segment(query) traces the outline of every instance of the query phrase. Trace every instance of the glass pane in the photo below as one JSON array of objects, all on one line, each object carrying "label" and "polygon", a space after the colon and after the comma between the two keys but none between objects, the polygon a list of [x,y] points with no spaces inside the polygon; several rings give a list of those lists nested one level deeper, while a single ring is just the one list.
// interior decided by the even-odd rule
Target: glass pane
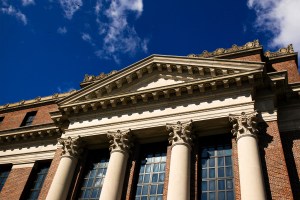
[{"label": "glass pane", "polygon": [[159,164],[154,164],[153,168],[153,172],[158,172],[159,170]]},{"label": "glass pane", "polygon": [[207,167],[207,161],[209,160],[205,159],[202,159],[201,161],[203,169],[205,167]]},{"label": "glass pane", "polygon": [[214,178],[215,176],[215,170],[216,169],[213,168],[209,169],[209,176],[210,178]]},{"label": "glass pane", "polygon": [[207,169],[202,169],[202,178],[207,178]]},{"label": "glass pane", "polygon": [[209,181],[209,191],[214,191],[215,189],[215,181]]},{"label": "glass pane", "polygon": [[163,172],[165,171],[165,163],[161,163],[160,166],[160,171]]},{"label": "glass pane", "polygon": [[150,173],[151,171],[151,165],[146,165],[146,173]]},{"label": "glass pane", "polygon": [[159,178],[159,182],[164,182],[165,174],[166,173],[160,173]]},{"label": "glass pane", "polygon": [[152,178],[152,182],[157,182],[158,180],[158,174],[153,174]]},{"label": "glass pane", "polygon": [[223,157],[219,157],[218,160],[218,166],[223,166],[224,164],[224,158]]},{"label": "glass pane", "polygon": [[232,161],[231,157],[227,156],[226,158],[225,156],[225,162],[226,166],[231,165],[232,165]]},{"label": "glass pane", "polygon": [[229,189],[233,189],[233,181],[231,180],[226,180],[226,188]]},{"label": "glass pane", "polygon": [[211,167],[215,167],[215,159],[214,158],[210,158],[209,161],[209,166]]},{"label": "glass pane", "polygon": [[152,185],[150,189],[150,194],[156,194],[156,190],[157,186],[156,185]]},{"label": "glass pane", "polygon": [[218,192],[218,200],[225,200],[225,192]]},{"label": "glass pane", "polygon": [[218,189],[221,190],[225,190],[225,180],[219,180],[218,183]]},{"label": "glass pane", "polygon": [[209,195],[209,200],[215,200],[215,193],[214,192],[210,192]]},{"label": "glass pane", "polygon": [[202,193],[201,198],[201,200],[207,200],[207,193],[203,192],[205,193]]},{"label": "glass pane", "polygon": [[158,194],[163,194],[163,184],[159,184],[158,186],[157,193]]},{"label": "glass pane", "polygon": [[218,167],[218,177],[224,177],[224,167],[220,167],[219,169]]},{"label": "glass pane", "polygon": [[148,194],[148,185],[144,185],[142,191],[142,195],[144,195]]},{"label": "glass pane", "polygon": [[229,176],[233,176],[232,171],[232,167],[226,167],[226,176],[228,177]]},{"label": "glass pane", "polygon": [[234,200],[234,196],[232,191],[228,191],[230,192],[227,192],[227,200]]},{"label": "glass pane", "polygon": [[207,191],[207,182],[206,181],[202,181],[202,191]]},{"label": "glass pane", "polygon": [[150,174],[146,174],[144,177],[144,183],[149,183],[150,179]]},{"label": "glass pane", "polygon": [[139,186],[138,185],[136,193],[137,195],[141,194],[141,190],[142,188],[143,187]]}]

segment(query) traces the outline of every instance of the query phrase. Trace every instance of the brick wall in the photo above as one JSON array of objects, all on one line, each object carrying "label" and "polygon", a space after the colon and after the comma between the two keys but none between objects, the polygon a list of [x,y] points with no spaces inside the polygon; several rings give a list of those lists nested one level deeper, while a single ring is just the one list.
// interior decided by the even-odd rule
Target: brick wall
[{"label": "brick wall", "polygon": [[232,141],[232,153],[233,169],[234,177],[235,193],[235,198],[236,200],[240,200],[241,199],[240,188],[239,175],[238,160],[237,143],[235,138],[233,138]]},{"label": "brick wall", "polygon": [[263,171],[265,180],[265,184],[267,196],[267,199],[277,199],[292,200],[293,198],[292,192],[285,159],[280,135],[279,132],[277,121],[273,121],[265,123],[265,131],[262,131],[259,139],[259,143],[261,155]]},{"label": "brick wall", "polygon": [[282,133],[281,136],[282,137],[284,153],[286,158],[288,171],[291,183],[294,199],[300,199],[300,148],[300,131],[294,131],[292,132]]},{"label": "brick wall", "polygon": [[27,181],[32,170],[32,167],[28,167],[24,168],[12,168],[11,172],[10,173],[0,194],[0,199],[3,200],[15,200],[20,199],[21,196],[25,187]]},{"label": "brick wall", "polygon": [[61,155],[62,149],[57,149],[53,159],[50,166],[48,173],[45,180],[43,184],[43,186],[39,195],[39,200],[47,199],[46,198],[46,197],[50,188],[52,182],[58,166],[60,161],[60,157]]},{"label": "brick wall", "polygon": [[167,200],[168,185],[169,181],[169,175],[170,167],[171,155],[171,151],[172,147],[170,146],[167,147],[166,163],[166,171],[165,176],[164,187],[163,196],[163,200]]},{"label": "brick wall", "polygon": [[53,121],[49,113],[50,112],[59,110],[56,104],[50,104],[52,105],[47,105],[38,107],[21,110],[5,113],[1,113],[0,116],[4,116],[4,120],[3,121],[0,125],[0,131],[5,130],[12,129],[20,127],[21,124],[26,114],[27,113],[33,111],[37,111],[36,117],[34,119],[32,125],[37,125],[42,124],[53,123]]},{"label": "brick wall", "polygon": [[273,63],[272,66],[276,71],[282,71],[287,70],[288,76],[288,81],[289,83],[300,82],[300,76],[298,70],[297,64],[295,59],[292,59],[284,61],[281,62]]},{"label": "brick wall", "polygon": [[244,56],[233,58],[232,58],[233,60],[248,61],[260,62],[262,61],[260,53],[258,53],[256,54]]}]

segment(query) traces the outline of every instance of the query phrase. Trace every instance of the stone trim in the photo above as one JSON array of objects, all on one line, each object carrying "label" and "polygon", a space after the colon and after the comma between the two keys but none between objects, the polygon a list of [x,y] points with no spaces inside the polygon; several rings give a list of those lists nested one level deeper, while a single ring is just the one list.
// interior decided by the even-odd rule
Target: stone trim
[{"label": "stone trim", "polygon": [[276,52],[266,51],[264,55],[266,55],[264,56],[270,59],[280,57],[292,55],[295,55],[294,48],[293,50],[293,45],[291,44],[290,43],[287,47],[281,48]]}]

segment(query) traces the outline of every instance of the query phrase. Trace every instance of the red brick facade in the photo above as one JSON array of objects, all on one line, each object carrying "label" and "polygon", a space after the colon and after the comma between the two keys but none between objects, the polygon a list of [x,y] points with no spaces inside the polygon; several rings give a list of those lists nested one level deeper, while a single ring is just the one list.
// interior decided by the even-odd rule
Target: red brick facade
[{"label": "red brick facade", "polygon": [[288,75],[288,82],[291,83],[300,82],[300,76],[298,70],[298,68],[296,62],[295,57],[292,57],[284,61],[277,62],[272,64],[272,67],[277,71],[287,71]]},{"label": "red brick facade", "polygon": [[51,105],[46,105],[37,107],[20,110],[4,113],[0,113],[0,116],[4,116],[4,120],[3,121],[0,125],[0,131],[12,129],[19,128],[26,114],[27,113],[33,111],[37,111],[37,113],[32,123],[32,125],[38,125],[42,124],[53,123],[53,121],[49,113],[58,110],[58,106],[55,104],[49,104]]},{"label": "red brick facade", "polygon": [[9,175],[0,193],[0,199],[3,200],[15,200],[20,199],[25,187],[31,172],[33,168],[31,167],[27,167],[25,168],[13,168],[9,174]]},{"label": "red brick facade", "polygon": [[52,161],[47,175],[45,180],[43,184],[43,186],[39,195],[39,200],[43,200],[46,199],[47,194],[49,190],[53,179],[57,169],[61,156],[62,149],[57,149],[57,150]]},{"label": "red brick facade", "polygon": [[267,122],[266,126],[266,133],[262,132],[259,143],[260,143],[262,160],[263,171],[265,178],[265,183],[267,195],[267,199],[279,199],[292,200],[293,198],[290,181],[287,170],[287,167],[284,154],[280,135],[278,127],[277,121],[273,121],[271,122]]}]

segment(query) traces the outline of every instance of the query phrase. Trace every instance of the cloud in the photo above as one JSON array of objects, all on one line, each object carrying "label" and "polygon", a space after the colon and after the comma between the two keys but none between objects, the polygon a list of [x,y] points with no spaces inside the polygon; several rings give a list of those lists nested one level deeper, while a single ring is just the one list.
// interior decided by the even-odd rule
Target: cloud
[{"label": "cloud", "polygon": [[35,3],[35,1],[33,0],[22,0],[22,5],[25,6],[34,5]]},{"label": "cloud", "polygon": [[95,44],[92,39],[90,35],[91,34],[86,33],[82,33],[81,36],[82,40],[83,40],[89,43],[93,46],[95,46]]},{"label": "cloud", "polygon": [[59,0],[59,2],[61,6],[64,11],[65,17],[70,20],[73,17],[74,13],[78,11],[82,5],[83,5],[82,0]]},{"label": "cloud", "polygon": [[14,17],[20,21],[25,25],[27,24],[27,19],[26,15],[21,12],[20,10],[15,10],[17,9],[10,5],[7,7],[5,7],[1,8],[1,12],[4,14],[6,14]]},{"label": "cloud", "polygon": [[67,33],[67,28],[65,27],[60,27],[57,29],[57,33],[62,34],[63,35]]},{"label": "cloud", "polygon": [[[118,60],[117,54],[122,53],[126,53],[134,55],[137,51],[141,50],[146,53],[148,48],[147,49],[148,40],[142,39],[140,38],[135,29],[128,21],[128,15],[132,13],[136,15],[137,19],[142,14],[143,10],[143,4],[142,0],[112,0],[108,6],[100,3],[103,2],[98,0],[95,7],[95,12],[97,16],[96,22],[98,23],[99,35],[103,35],[103,45],[102,50],[97,51],[96,55],[100,57],[113,57],[116,62]],[[99,17],[99,14],[103,15]],[[107,20],[103,20],[104,17]],[[100,13],[100,9],[102,12]]]},{"label": "cloud", "polygon": [[272,33],[272,38],[269,45],[272,47],[277,47],[286,46],[292,42],[296,50],[297,49],[300,50],[300,37],[297,35],[300,31],[300,14],[299,10],[300,6],[300,0],[248,0],[247,4],[249,8],[254,10],[257,16],[256,19],[256,23],[255,27],[260,31],[266,31]]}]

